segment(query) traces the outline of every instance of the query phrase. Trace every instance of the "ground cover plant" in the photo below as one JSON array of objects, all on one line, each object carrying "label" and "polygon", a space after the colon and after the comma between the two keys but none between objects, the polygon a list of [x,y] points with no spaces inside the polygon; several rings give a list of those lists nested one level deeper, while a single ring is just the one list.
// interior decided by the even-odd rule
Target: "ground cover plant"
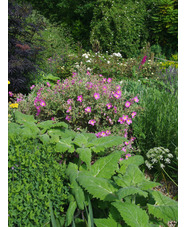
[{"label": "ground cover plant", "polygon": [[[27,223],[27,226],[37,225],[42,223],[50,227],[50,218],[52,226],[69,226],[72,222],[78,226],[86,226],[86,221],[90,227],[95,223],[97,227],[102,223],[106,223],[109,225],[117,223],[122,226],[126,224],[130,226],[151,226],[153,223],[165,225],[170,219],[177,221],[177,202],[168,198],[157,191],[149,190],[160,184],[155,182],[150,182],[138,168],[144,161],[142,156],[137,155],[125,160],[122,157],[124,151],[115,151],[108,155],[104,152],[105,148],[110,148],[127,140],[123,137],[116,136],[97,138],[95,134],[89,133],[79,133],[68,129],[68,125],[63,122],[55,122],[51,120],[41,122],[37,122],[32,115],[25,115],[16,110],[14,114],[15,118],[14,122],[9,123],[9,145],[10,149],[9,156],[9,186],[9,221],[10,225],[20,225]],[[133,210],[136,213],[134,222],[130,213],[126,214],[125,209]],[[97,158],[96,161],[93,157],[98,153],[102,153],[101,157]],[[32,184],[35,179],[35,189]],[[40,215],[43,208],[43,216]],[[31,148],[32,152],[28,152]],[[49,168],[51,164],[52,169]]]}]

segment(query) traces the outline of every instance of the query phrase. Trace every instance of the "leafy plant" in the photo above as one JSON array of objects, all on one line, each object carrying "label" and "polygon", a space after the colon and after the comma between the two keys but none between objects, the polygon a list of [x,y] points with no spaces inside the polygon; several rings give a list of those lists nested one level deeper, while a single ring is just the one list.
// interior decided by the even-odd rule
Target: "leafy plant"
[{"label": "leafy plant", "polygon": [[36,71],[37,67],[36,61],[37,61],[38,54],[43,48],[39,45],[35,45],[35,41],[33,38],[34,34],[39,32],[43,27],[42,23],[39,22],[35,23],[29,23],[28,18],[31,13],[31,9],[30,5],[26,4],[19,4],[12,0],[8,4],[8,75],[10,83],[9,87],[10,91],[17,92],[28,93],[28,86],[32,79],[33,79],[30,73]]},{"label": "leafy plant", "polygon": [[154,224],[160,224],[166,227],[166,223],[170,220],[177,220],[177,202],[160,194],[162,193],[150,189],[160,184],[158,183],[152,182],[146,179],[143,173],[139,170],[138,166],[144,163],[142,156],[134,156],[127,160],[125,159],[118,164],[118,160],[121,156],[123,152],[116,151],[109,155],[98,160],[92,165],[90,170],[87,170],[83,167],[79,167],[75,164],[69,163],[67,170],[67,174],[70,179],[71,185],[71,192],[73,196],[73,199],[70,204],[67,212],[69,215],[66,220],[66,226],[70,225],[73,219],[81,214],[85,208],[87,203],[87,192],[90,198],[91,196],[91,201],[94,217],[94,223],[98,226],[106,225],[123,226],[127,225],[132,226],[150,226]]}]

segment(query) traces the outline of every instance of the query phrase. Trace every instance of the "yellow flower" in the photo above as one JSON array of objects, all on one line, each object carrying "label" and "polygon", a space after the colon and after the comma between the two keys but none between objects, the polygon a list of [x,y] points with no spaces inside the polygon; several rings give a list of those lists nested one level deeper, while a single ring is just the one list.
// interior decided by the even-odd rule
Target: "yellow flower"
[{"label": "yellow flower", "polygon": [[13,103],[9,106],[12,108],[18,108],[18,103]]},{"label": "yellow flower", "polygon": [[10,84],[10,81],[8,81],[8,84]]}]

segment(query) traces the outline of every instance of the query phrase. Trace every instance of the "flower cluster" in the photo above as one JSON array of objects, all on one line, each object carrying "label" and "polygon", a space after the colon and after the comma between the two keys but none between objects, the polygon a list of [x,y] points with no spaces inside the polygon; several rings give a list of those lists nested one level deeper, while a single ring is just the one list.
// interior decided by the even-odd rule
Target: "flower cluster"
[{"label": "flower cluster", "polygon": [[147,152],[146,157],[147,155],[148,160],[145,161],[146,166],[150,169],[155,168],[153,167],[163,168],[168,164],[172,163],[171,162],[171,158],[173,158],[173,155],[171,154],[169,149],[166,149],[162,147],[156,147],[151,149]]},{"label": "flower cluster", "polygon": [[18,103],[13,103],[9,105],[11,109],[12,108],[18,108]]},{"label": "flower cluster", "polygon": [[[79,71],[79,73],[73,72],[72,76],[62,81],[57,81],[56,86],[51,87],[48,82],[45,86],[44,84],[33,86],[31,92],[27,98],[28,103],[20,101],[19,106],[21,111],[32,113],[34,105],[37,118],[41,120],[52,119],[66,121],[70,124],[70,126],[76,130],[77,128],[85,130],[85,129],[89,132],[95,133],[97,137],[102,137],[111,135],[119,135],[128,139],[128,132],[132,123],[132,119],[137,115],[138,103],[139,102],[138,97],[131,97],[127,96],[127,100],[120,85],[115,83],[112,77],[106,78],[100,74],[94,75],[86,70],[83,72]],[[128,144],[124,144],[127,150],[131,149],[132,140],[128,140]]]}]

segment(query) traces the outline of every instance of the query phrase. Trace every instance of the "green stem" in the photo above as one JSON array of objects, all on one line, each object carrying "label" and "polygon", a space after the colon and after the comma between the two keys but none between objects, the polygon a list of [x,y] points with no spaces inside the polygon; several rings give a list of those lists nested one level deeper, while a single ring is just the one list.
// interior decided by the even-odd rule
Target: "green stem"
[{"label": "green stem", "polygon": [[165,168],[162,168],[164,172],[171,180],[174,184],[178,187],[178,186],[175,182],[164,169]]}]

